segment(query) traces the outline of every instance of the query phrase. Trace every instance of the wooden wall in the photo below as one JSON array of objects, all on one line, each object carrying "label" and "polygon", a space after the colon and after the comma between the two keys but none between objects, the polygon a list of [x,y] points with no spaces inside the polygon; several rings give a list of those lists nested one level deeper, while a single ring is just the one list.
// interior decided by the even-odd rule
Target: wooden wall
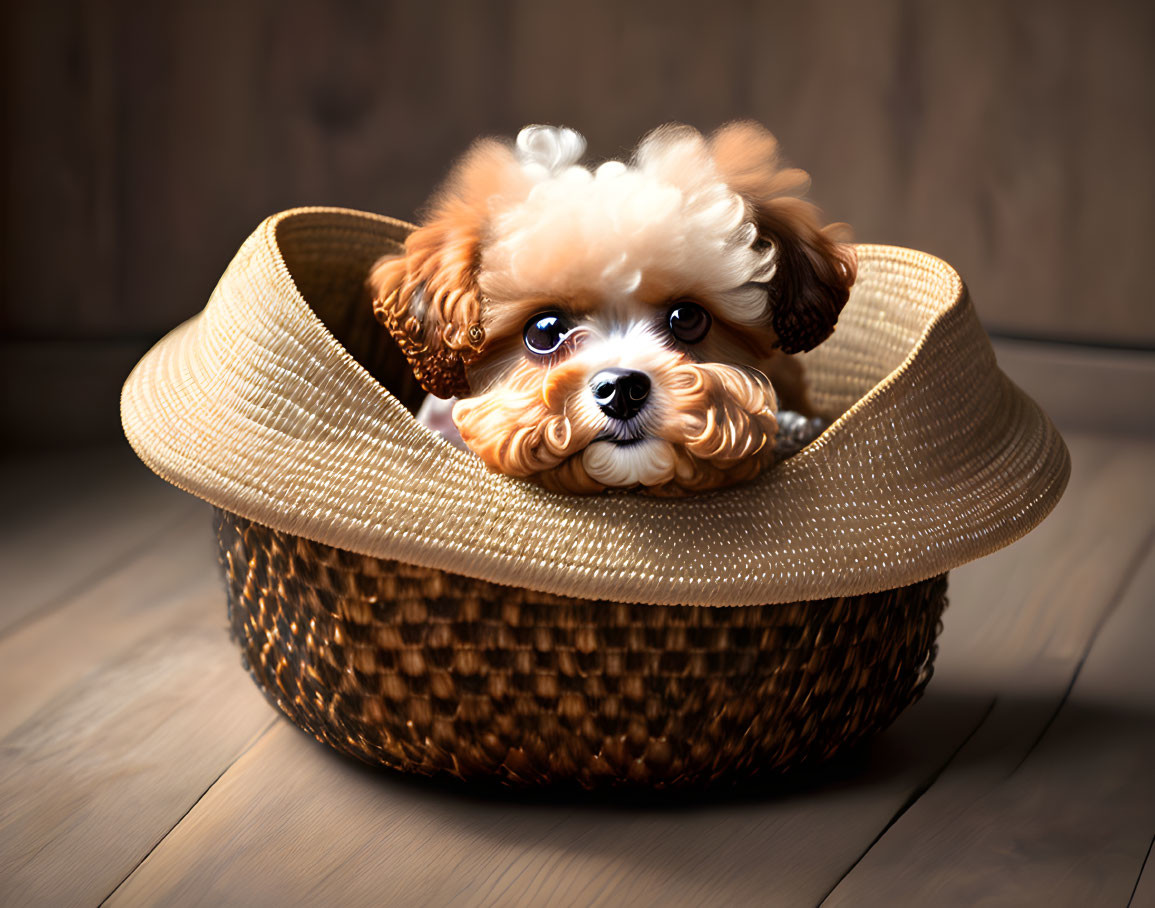
[{"label": "wooden wall", "polygon": [[789,157],[814,174],[813,195],[833,218],[850,221],[860,240],[912,245],[943,256],[961,270],[991,331],[1155,348],[1155,314],[1148,277],[1155,219],[1155,5],[1135,2],[869,2],[538,0],[404,2],[259,0],[9,2],[4,9],[4,159],[0,380],[7,442],[68,441],[116,432],[115,393],[125,371],[151,340],[200,308],[237,245],[266,213],[298,204],[332,203],[410,217],[453,157],[480,133],[511,133],[526,122],[561,122],[585,132],[594,155],[617,156],[651,126],[676,118],[707,130],[733,117],[754,116],[778,134]]}]

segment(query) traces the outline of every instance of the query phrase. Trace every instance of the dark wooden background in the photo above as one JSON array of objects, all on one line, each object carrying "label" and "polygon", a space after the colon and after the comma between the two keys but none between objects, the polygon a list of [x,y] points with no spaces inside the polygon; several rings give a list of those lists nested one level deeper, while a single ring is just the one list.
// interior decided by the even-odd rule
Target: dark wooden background
[{"label": "dark wooden background", "polygon": [[62,0],[4,5],[3,291],[0,302],[0,440],[8,446],[49,445],[116,436],[118,386],[137,357],[157,336],[200,309],[237,245],[266,214],[300,204],[337,204],[410,217],[456,154],[478,133],[512,133],[527,122],[565,123],[586,133],[595,156],[616,156],[652,126],[675,118],[707,130],[735,117],[754,116],[778,134],[789,157],[814,174],[813,195],[833,218],[851,221],[860,240],[910,245],[942,256],[962,271],[993,334],[1155,349],[1155,315],[1149,280],[1155,225],[1155,5],[1139,2],[916,2],[909,0],[838,2],[540,0],[392,2],[263,0]]}]

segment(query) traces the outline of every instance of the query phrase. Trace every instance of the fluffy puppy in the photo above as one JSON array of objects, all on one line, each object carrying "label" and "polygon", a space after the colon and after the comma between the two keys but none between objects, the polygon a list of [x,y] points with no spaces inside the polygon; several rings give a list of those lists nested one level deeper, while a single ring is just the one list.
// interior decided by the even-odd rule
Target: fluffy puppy
[{"label": "fluffy puppy", "polygon": [[483,138],[473,145],[432,200],[421,226],[408,237],[403,254],[379,260],[368,279],[376,316],[390,330],[426,391],[441,398],[458,397],[451,414],[464,442],[494,470],[574,493],[637,487],[656,494],[682,494],[716,488],[751,478],[773,461],[779,399],[786,408],[808,413],[800,364],[787,355],[810,349],[830,335],[857,273],[854,247],[843,241],[843,225],[821,226],[818,210],[802,197],[809,184],[807,173],[781,165],[776,139],[757,124],[739,121],[706,138],[689,127],[668,124],[646,135],[629,162],[609,161],[592,170],[580,164],[585,140],[573,130],[531,125],[512,143]]}]

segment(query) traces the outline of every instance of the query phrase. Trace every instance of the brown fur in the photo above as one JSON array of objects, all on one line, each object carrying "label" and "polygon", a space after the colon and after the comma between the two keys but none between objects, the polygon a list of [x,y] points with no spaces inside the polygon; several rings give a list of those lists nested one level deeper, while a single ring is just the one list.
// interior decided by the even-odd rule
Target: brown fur
[{"label": "brown fur", "polygon": [[850,230],[845,224],[832,224],[822,228],[818,208],[802,197],[810,186],[807,172],[782,166],[776,138],[758,124],[747,121],[727,124],[710,137],[710,147],[717,169],[730,188],[744,197],[753,209],[762,240],[778,247],[778,268],[770,286],[770,318],[782,351],[790,354],[814,348],[831,334],[858,272],[854,246],[844,241]]},{"label": "brown fur", "polygon": [[[485,337],[477,275],[490,198],[520,178],[520,169],[510,148],[495,140],[479,140],[463,157],[431,204],[423,225],[408,236],[403,257],[385,257],[374,266],[368,281],[378,319],[386,325],[409,360],[421,385],[439,398],[469,393],[465,368],[481,354]],[[425,309],[419,317],[414,310]]]}]

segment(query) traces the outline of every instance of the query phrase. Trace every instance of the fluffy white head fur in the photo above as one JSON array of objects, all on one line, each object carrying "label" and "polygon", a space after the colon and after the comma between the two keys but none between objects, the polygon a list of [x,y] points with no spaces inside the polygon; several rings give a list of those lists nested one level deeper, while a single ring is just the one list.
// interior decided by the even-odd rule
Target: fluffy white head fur
[{"label": "fluffy white head fur", "polygon": [[481,291],[499,299],[531,293],[564,297],[577,291],[594,291],[608,301],[621,300],[636,291],[650,272],[712,297],[734,323],[754,323],[765,315],[765,284],[775,273],[775,249],[753,246],[758,235],[745,201],[721,181],[702,136],[691,130],[671,128],[652,133],[638,148],[630,164],[611,160],[592,171],[577,163],[585,149],[585,140],[571,129],[532,126],[522,130],[517,139],[518,154],[525,181],[511,193],[492,199],[493,215],[490,238],[481,261]]}]

